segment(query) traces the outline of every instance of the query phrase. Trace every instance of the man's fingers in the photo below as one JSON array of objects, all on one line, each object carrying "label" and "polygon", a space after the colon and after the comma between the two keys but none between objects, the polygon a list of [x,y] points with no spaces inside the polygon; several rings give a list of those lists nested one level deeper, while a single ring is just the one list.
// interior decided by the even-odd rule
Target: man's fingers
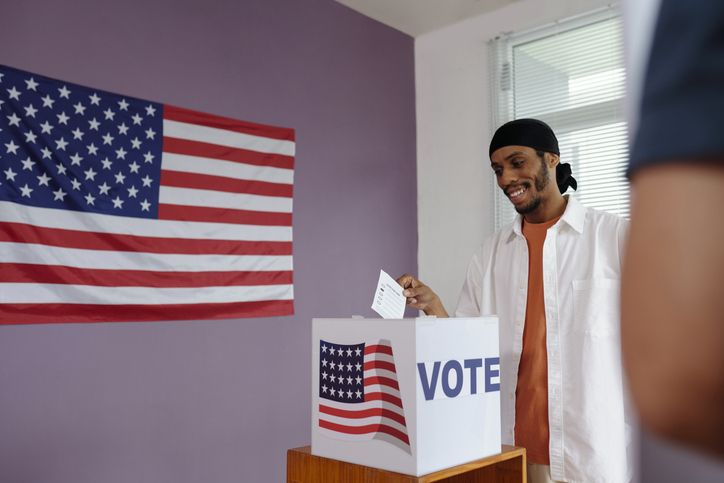
[{"label": "man's fingers", "polygon": [[414,309],[420,310],[423,311],[426,309],[427,305],[428,304],[422,303],[421,304],[418,300],[414,299],[413,298],[412,302],[407,305],[408,306]]},{"label": "man's fingers", "polygon": [[396,281],[398,284],[404,288],[407,288],[411,286],[414,286],[414,282],[416,282],[415,278],[408,274],[404,274],[403,276],[399,277]]},{"label": "man's fingers", "polygon": [[409,274],[405,274],[396,280],[398,284],[402,286],[404,289],[402,293],[406,298],[406,305],[422,311],[428,302],[426,300],[428,297],[429,288]]},{"label": "man's fingers", "polygon": [[410,298],[417,297],[421,295],[424,296],[425,293],[427,288],[424,286],[420,286],[422,287],[409,287],[405,289],[402,293],[404,297]]}]

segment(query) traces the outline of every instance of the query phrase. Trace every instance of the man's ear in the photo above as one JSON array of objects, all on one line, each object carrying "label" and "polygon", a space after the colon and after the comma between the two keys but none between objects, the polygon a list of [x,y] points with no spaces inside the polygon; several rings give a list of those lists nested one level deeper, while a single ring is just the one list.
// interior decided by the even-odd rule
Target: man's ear
[{"label": "man's ear", "polygon": [[555,167],[559,164],[560,160],[559,156],[555,154],[546,152],[545,154],[547,162],[547,165],[551,168]]}]

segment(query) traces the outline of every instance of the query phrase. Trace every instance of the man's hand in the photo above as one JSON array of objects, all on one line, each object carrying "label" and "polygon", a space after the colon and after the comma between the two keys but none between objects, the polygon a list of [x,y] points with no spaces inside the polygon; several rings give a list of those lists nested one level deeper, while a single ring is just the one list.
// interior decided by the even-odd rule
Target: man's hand
[{"label": "man's hand", "polygon": [[416,309],[421,310],[427,315],[434,315],[440,318],[445,318],[449,317],[438,296],[428,286],[406,273],[395,281],[404,288],[403,294],[407,299],[407,305]]}]

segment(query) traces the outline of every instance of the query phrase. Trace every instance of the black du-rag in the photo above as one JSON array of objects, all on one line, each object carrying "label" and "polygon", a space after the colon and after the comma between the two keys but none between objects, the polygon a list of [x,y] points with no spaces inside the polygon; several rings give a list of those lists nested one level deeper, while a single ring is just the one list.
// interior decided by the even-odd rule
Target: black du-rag
[{"label": "black du-rag", "polygon": [[[514,145],[529,147],[533,149],[555,154],[560,156],[560,152],[557,139],[551,128],[544,122],[534,119],[518,119],[505,124],[496,131],[491,141],[489,152],[490,157],[497,150],[503,147]],[[556,168],[556,181],[561,193],[565,193],[568,187],[577,190],[577,181],[573,178],[570,163],[559,163]]]}]

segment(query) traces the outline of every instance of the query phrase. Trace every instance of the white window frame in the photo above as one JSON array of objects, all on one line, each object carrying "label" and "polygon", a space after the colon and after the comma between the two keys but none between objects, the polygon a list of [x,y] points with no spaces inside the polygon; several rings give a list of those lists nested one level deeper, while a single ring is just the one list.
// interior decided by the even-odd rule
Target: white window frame
[{"label": "white window frame", "polygon": [[[537,28],[518,33],[504,33],[489,42],[489,47],[491,126],[490,139],[499,126],[514,119],[515,103],[513,88],[513,49],[518,46],[607,20],[621,17],[618,5],[610,5],[591,12],[551,23]],[[566,111],[557,111],[553,123],[541,115],[540,119],[550,124],[559,137],[565,133],[611,122],[613,111],[617,120],[624,123],[624,133],[625,127],[624,97],[580,108],[573,108]],[[515,212],[510,202],[502,193],[494,176],[491,187],[494,214],[493,218],[494,231],[513,220]],[[621,166],[627,165],[628,151],[626,146],[625,152],[618,156],[619,162],[617,188],[621,197],[618,208],[610,211],[625,217],[629,217],[630,191]],[[572,163],[575,177],[577,165],[568,158],[561,161]],[[577,197],[574,190],[570,189],[566,192]]]}]

